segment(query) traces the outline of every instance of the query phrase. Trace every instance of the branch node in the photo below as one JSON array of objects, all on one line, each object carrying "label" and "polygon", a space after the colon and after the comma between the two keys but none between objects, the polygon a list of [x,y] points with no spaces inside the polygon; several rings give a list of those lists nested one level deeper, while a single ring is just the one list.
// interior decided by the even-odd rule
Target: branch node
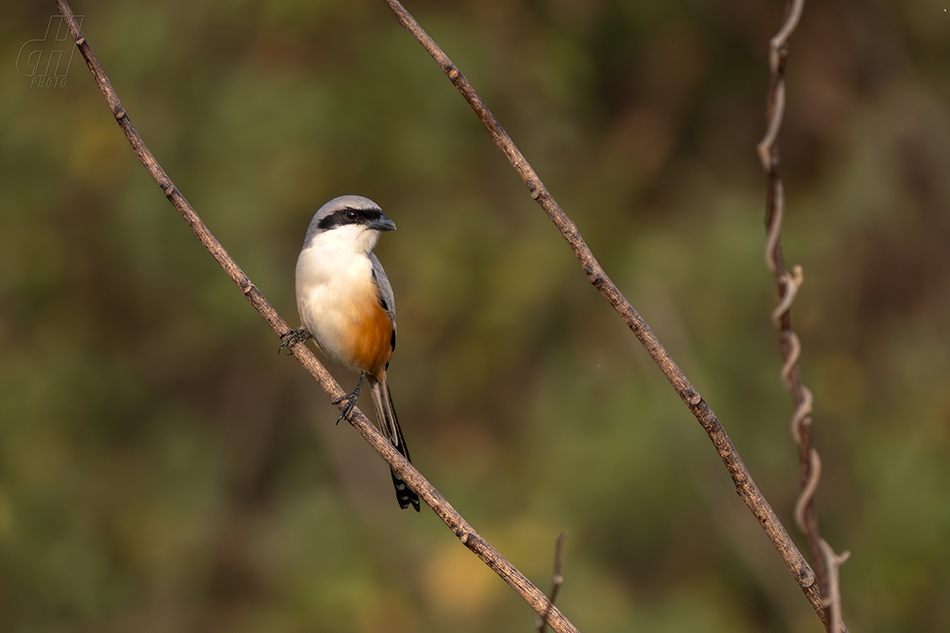
[{"label": "branch node", "polygon": [[702,400],[702,396],[698,392],[694,392],[692,396],[688,400],[688,404],[691,406],[695,406],[699,405]]},{"label": "branch node", "polygon": [[809,568],[805,570],[807,573],[802,574],[799,580],[800,586],[804,588],[809,588],[813,586],[816,582],[817,578],[813,571]]},{"label": "branch node", "polygon": [[592,265],[584,265],[583,269],[588,278],[589,283],[596,286],[603,281],[603,276],[599,268]]},{"label": "branch node", "polygon": [[119,110],[115,112],[114,116],[117,121],[121,121],[122,119],[127,118],[127,114],[123,107],[119,109]]}]

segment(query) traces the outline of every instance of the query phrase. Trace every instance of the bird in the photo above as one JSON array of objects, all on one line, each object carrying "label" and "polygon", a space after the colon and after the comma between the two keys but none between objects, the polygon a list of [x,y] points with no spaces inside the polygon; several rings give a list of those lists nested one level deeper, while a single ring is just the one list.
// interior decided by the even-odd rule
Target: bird
[{"label": "bird", "polygon": [[[360,374],[356,389],[332,403],[345,402],[337,422],[350,414],[357,402],[364,379],[368,381],[376,414],[377,426],[393,446],[410,462],[410,455],[394,409],[387,376],[396,341],[395,307],[392,287],[379,260],[372,251],[382,232],[397,230],[395,223],[383,214],[379,205],[364,196],[344,195],[331,200],[318,209],[309,224],[295,269],[295,293],[301,327],[283,336],[281,347],[312,337],[325,356]],[[419,497],[394,470],[390,469],[398,503],[403,510],[411,506],[419,513],[420,507]]]}]

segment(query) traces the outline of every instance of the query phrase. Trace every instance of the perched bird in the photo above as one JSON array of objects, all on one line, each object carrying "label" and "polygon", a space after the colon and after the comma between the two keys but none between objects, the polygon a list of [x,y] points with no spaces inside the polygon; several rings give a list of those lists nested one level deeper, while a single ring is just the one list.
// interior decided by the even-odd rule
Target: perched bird
[{"label": "perched bird", "polygon": [[[387,371],[396,341],[395,310],[392,287],[380,262],[372,252],[381,232],[395,230],[396,226],[373,201],[361,196],[349,195],[332,199],[317,211],[310,222],[296,266],[295,289],[301,327],[285,336],[282,345],[303,341],[312,336],[321,350],[331,359],[361,374],[355,391],[333,402],[347,401],[338,420],[347,417],[356,404],[364,378],[368,379],[379,428],[395,448],[409,461],[410,455],[396,416],[387,380]],[[398,503],[404,509],[412,505],[418,513],[420,507],[419,498],[395,472],[391,470]]]}]

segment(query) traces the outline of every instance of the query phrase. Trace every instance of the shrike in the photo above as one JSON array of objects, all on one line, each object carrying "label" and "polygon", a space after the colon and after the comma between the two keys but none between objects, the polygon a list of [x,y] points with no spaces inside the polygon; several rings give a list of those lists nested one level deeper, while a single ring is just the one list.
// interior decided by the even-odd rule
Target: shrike
[{"label": "shrike", "polygon": [[[333,402],[346,401],[339,419],[347,416],[356,404],[364,378],[368,379],[379,428],[395,448],[409,461],[410,456],[394,410],[386,374],[395,345],[396,335],[394,299],[392,288],[380,262],[372,252],[381,232],[395,230],[396,226],[373,201],[361,196],[347,195],[329,201],[317,211],[309,225],[296,266],[295,289],[298,310],[302,326],[285,336],[283,345],[295,341],[303,341],[312,336],[321,350],[331,359],[361,374],[355,391]],[[420,507],[419,498],[395,472],[391,470],[398,503],[404,509],[412,505],[418,513]]]}]

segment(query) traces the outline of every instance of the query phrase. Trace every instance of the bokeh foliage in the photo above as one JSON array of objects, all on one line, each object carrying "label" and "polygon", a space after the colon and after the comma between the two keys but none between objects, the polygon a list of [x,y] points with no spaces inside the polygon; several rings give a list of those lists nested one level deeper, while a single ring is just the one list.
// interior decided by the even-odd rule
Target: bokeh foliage
[{"label": "bokeh foliage", "polygon": [[[396,404],[417,465],[479,531],[543,588],[548,586],[556,535],[568,528],[560,606],[583,631],[818,631],[818,621],[741,502],[703,433],[624,326],[586,282],[573,257],[451,85],[379,1],[188,2],[76,2],[88,38],[136,126],[185,196],[284,318],[294,325],[293,264],[311,213],[330,196],[356,192],[377,200],[400,227],[377,247],[396,291],[400,338],[391,373]],[[431,515],[398,511],[383,464],[344,423],[293,359],[276,355],[277,340],[199,245],[135,159],[77,54],[64,87],[32,88],[14,64],[23,42],[42,36],[55,5],[33,1],[5,7],[0,29],[0,631],[526,631],[534,625],[532,613]],[[787,262],[804,265],[806,281],[792,315],[804,343],[803,376],[816,395],[816,440],[825,462],[817,508],[826,539],[854,554],[842,571],[845,616],[853,631],[950,630],[950,191],[950,17],[937,1],[808,3],[790,52],[788,116],[780,141],[789,207],[784,242]],[[768,319],[776,289],[763,264],[764,179],[753,149],[764,130],[768,40],[781,22],[782,2],[429,0],[408,6],[481,92],[615,279],[722,419],[761,487],[789,526],[799,475],[787,427],[792,402],[780,385],[778,348]],[[332,366],[345,387],[356,377]]]}]

